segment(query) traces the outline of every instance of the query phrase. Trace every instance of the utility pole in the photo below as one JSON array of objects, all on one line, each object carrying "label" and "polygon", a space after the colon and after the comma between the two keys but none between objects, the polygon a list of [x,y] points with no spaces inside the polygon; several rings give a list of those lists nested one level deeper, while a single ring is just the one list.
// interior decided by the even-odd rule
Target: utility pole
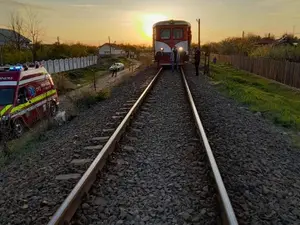
[{"label": "utility pole", "polygon": [[293,37],[295,34],[295,25],[293,25]]},{"label": "utility pole", "polygon": [[242,33],[242,38],[244,38],[245,34],[244,30]]},{"label": "utility pole", "polygon": [[57,37],[57,43],[59,46],[60,43],[60,39],[58,35]]},{"label": "utility pole", "polygon": [[196,19],[196,20],[198,23],[198,47],[200,50],[200,19]]},{"label": "utility pole", "polygon": [[110,40],[110,36],[108,37],[109,41],[110,53],[110,57],[111,55],[111,49]]},{"label": "utility pole", "polygon": [[0,65],[3,65],[4,63],[2,50],[2,46],[0,44]]}]

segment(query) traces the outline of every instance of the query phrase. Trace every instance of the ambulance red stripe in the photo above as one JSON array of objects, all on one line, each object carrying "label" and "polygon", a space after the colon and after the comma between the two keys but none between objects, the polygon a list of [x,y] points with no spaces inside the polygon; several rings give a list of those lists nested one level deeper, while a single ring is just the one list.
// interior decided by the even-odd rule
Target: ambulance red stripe
[{"label": "ambulance red stripe", "polygon": [[36,73],[34,74],[25,76],[20,79],[20,81],[23,80],[21,81],[25,80],[36,77],[41,76],[44,74],[42,73]]}]

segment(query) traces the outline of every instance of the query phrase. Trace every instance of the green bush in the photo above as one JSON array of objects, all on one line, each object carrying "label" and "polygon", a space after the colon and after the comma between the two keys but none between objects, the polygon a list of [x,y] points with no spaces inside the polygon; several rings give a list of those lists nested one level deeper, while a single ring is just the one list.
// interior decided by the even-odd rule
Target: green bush
[{"label": "green bush", "polygon": [[80,97],[79,97],[75,100],[75,104],[76,104],[78,108],[89,108],[93,106],[95,104],[110,97],[110,93],[111,94],[109,89],[103,89],[105,90],[97,91],[98,92],[86,91],[81,93]]},{"label": "green bush", "polygon": [[[37,51],[37,60],[40,61],[45,60],[75,57],[82,57],[90,55],[96,55],[99,49],[95,46],[89,46],[78,43],[76,44],[59,44],[45,45],[41,45]],[[18,51],[10,46],[4,46],[2,49],[3,58],[4,64],[8,64],[23,63],[32,61],[32,54],[29,49],[25,49]]]},{"label": "green bush", "polygon": [[[299,43],[299,39],[291,35],[287,35],[287,41],[288,45],[274,46],[258,46],[257,44],[262,38],[262,37],[255,35],[250,34],[243,38],[239,37],[235,37],[227,38],[219,42],[215,43],[209,43],[202,46],[202,50],[209,49],[211,53],[214,53],[224,55],[236,55],[238,54],[243,55],[247,55],[251,57],[264,57],[271,58],[277,60],[288,60],[294,62],[300,62],[300,46],[294,46],[290,44],[295,43]],[[275,40],[274,36],[269,38]]]},{"label": "green bush", "polygon": [[287,60],[296,62],[300,62],[300,46],[287,46],[271,47],[267,46],[265,47],[260,47],[254,50],[250,55],[250,56],[255,57],[266,57],[271,58],[277,60]]}]

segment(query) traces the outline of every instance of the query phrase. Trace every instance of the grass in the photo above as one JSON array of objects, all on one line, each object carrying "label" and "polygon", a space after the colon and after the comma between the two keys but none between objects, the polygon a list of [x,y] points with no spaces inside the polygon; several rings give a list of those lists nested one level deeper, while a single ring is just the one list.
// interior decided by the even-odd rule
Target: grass
[{"label": "grass", "polygon": [[101,59],[99,64],[84,68],[58,73],[54,75],[53,74],[53,79],[59,94],[64,94],[72,90],[74,90],[80,87],[94,82],[94,78],[98,79],[102,76],[108,73],[108,70],[111,65],[115,62],[119,62],[124,63],[125,67],[129,65],[130,61],[126,58],[122,57],[116,58],[111,57],[107,57]]},{"label": "grass", "polygon": [[[44,132],[54,127],[53,125],[53,121],[46,120],[42,120],[44,121],[41,121],[36,125],[34,129],[29,129],[21,138],[12,140],[7,142],[8,152],[9,150],[8,154],[6,154],[2,151],[0,151],[0,167],[4,165],[11,160],[22,157],[25,153],[29,153],[36,149],[36,143],[39,141],[45,140],[47,138]],[[3,143],[1,143],[1,148],[3,147]]]},{"label": "grass", "polygon": [[262,116],[285,128],[298,132],[300,131],[300,91],[288,87],[275,82],[253,74],[235,69],[229,66],[222,64],[211,64],[211,76],[214,81],[219,83],[219,88],[233,98],[249,107],[252,112],[261,112]]},{"label": "grass", "polygon": [[93,106],[95,104],[110,97],[111,94],[110,89],[103,89],[103,90],[95,92],[96,91],[92,91],[86,90],[87,91],[82,91],[78,98],[76,98],[73,100],[77,108],[81,109],[84,108],[89,108]]},{"label": "grass", "polygon": [[102,66],[96,65],[88,67],[64,72],[53,75],[53,80],[60,95],[70,91],[78,88],[82,86],[93,82],[94,80],[94,76],[97,80],[107,72],[103,70]]}]

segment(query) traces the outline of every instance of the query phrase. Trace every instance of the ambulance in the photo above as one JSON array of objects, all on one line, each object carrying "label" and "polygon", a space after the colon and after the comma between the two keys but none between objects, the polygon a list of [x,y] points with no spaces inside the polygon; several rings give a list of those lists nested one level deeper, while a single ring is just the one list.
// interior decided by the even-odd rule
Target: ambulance
[{"label": "ambulance", "polygon": [[22,136],[27,128],[31,127],[38,121],[44,118],[54,117],[57,113],[59,104],[57,91],[56,90],[51,76],[43,66],[37,64],[32,66],[23,65],[0,67],[0,108],[1,138],[5,135],[8,137],[12,135],[14,138],[18,138]]}]

